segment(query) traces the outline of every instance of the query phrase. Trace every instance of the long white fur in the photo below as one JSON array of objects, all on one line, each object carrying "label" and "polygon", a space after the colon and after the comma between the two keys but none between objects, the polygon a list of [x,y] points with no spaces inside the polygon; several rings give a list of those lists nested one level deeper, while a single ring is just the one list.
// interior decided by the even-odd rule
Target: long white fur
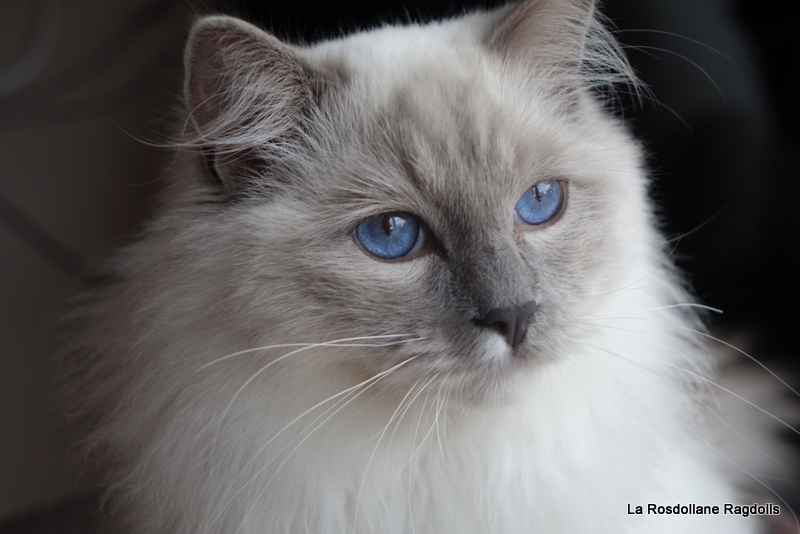
[{"label": "long white fur", "polygon": [[[759,519],[730,516],[678,516],[628,515],[628,505],[723,504],[739,501],[704,419],[700,399],[712,404],[701,378],[714,376],[704,343],[690,332],[703,326],[680,305],[691,303],[678,282],[654,225],[638,148],[622,127],[591,103],[584,127],[570,127],[551,119],[544,103],[520,103],[556,144],[570,147],[562,165],[566,173],[613,175],[619,203],[609,224],[617,248],[602,252],[606,266],[568,306],[575,321],[557,357],[518,370],[496,402],[475,403],[445,365],[419,372],[420,356],[411,356],[373,372],[362,366],[378,346],[438,343],[401,330],[387,335],[342,336],[324,330],[311,313],[305,321],[279,321],[270,309],[293,306],[293,289],[272,258],[300,253],[285,236],[305,227],[299,206],[232,207],[222,216],[216,206],[196,203],[208,196],[208,185],[198,184],[199,166],[187,161],[177,173],[163,209],[140,242],[120,253],[114,264],[121,282],[99,293],[78,314],[89,324],[74,350],[81,388],[81,411],[94,414],[95,441],[115,466],[111,480],[129,533],[496,534],[605,532],[610,533],[757,533]],[[446,76],[476,75],[482,35],[511,11],[507,9],[424,26],[385,28],[293,51],[311,65],[344,62],[365,94],[380,95],[403,83],[407,72],[438,68]],[[426,264],[374,264],[361,277],[417,277]],[[480,343],[487,362],[507,358],[509,349],[500,336],[487,334]],[[517,98],[514,90],[484,75],[479,84],[499,102]],[[257,145],[270,134],[253,129],[218,142]],[[589,50],[617,68],[602,73],[624,70],[606,44]],[[549,247],[546,236],[528,235],[524,238]],[[200,140],[213,143],[219,129]],[[363,254],[354,247],[342,254]]]}]

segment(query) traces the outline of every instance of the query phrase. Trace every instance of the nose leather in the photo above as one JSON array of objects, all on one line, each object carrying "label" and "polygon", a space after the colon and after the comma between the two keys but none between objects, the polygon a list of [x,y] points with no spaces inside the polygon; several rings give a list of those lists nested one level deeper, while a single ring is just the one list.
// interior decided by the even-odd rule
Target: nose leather
[{"label": "nose leather", "polygon": [[506,308],[496,308],[489,311],[484,315],[476,320],[477,323],[497,329],[505,339],[510,346],[515,348],[523,341],[527,332],[529,320],[538,307],[538,303],[534,301],[530,301],[522,304]]}]

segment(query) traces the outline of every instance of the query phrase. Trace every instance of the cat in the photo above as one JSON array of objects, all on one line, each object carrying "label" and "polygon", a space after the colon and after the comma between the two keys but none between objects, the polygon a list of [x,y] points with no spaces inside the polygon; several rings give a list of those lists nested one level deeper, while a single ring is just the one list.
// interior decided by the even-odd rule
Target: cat
[{"label": "cat", "polygon": [[425,25],[387,26],[308,46],[292,46],[235,17],[209,16],[196,21],[186,46],[185,114],[178,157],[157,214],[139,239],[110,260],[115,279],[88,296],[73,318],[83,326],[65,356],[75,412],[92,425],[92,450],[109,465],[109,486],[124,533],[500,534],[606,532],[756,533],[762,518],[723,510],[724,505],[746,505],[708,426],[706,381],[715,373],[696,306],[674,268],[651,205],[643,153],[600,89],[634,80],[630,68],[597,14],[593,0],[531,0]]}]

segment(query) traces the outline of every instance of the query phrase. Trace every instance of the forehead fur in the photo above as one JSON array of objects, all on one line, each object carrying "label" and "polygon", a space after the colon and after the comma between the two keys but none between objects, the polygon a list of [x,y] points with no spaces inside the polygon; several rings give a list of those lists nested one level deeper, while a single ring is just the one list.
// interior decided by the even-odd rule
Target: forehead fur
[{"label": "forehead fur", "polygon": [[310,60],[323,63],[341,62],[347,69],[360,77],[367,78],[378,84],[392,84],[402,79],[404,72],[415,71],[419,67],[436,64],[441,67],[443,61],[455,68],[463,67],[464,58],[472,56],[480,60],[486,44],[493,31],[508,9],[488,13],[474,13],[461,18],[440,22],[435,22],[424,25],[388,26],[371,31],[354,34],[341,39],[325,42],[302,51]]},{"label": "forehead fur", "polygon": [[[340,114],[335,120],[352,120],[347,115],[359,115],[369,121],[384,119],[384,127],[401,130],[408,127],[410,120],[417,120],[420,130],[447,135],[455,134],[481,136],[476,141],[493,141],[497,148],[503,147],[501,136],[512,137],[537,129],[550,136],[556,134],[555,127],[567,127],[574,117],[565,112],[566,105],[548,93],[558,81],[553,70],[544,65],[539,71],[529,63],[518,63],[492,49],[489,42],[500,21],[506,17],[508,9],[488,13],[475,13],[459,19],[419,26],[386,27],[299,50],[310,64],[324,72],[337,72],[342,83],[332,83]],[[602,120],[605,129],[609,123],[590,107],[580,113],[582,134],[591,134],[592,127],[587,121],[592,118]]]}]

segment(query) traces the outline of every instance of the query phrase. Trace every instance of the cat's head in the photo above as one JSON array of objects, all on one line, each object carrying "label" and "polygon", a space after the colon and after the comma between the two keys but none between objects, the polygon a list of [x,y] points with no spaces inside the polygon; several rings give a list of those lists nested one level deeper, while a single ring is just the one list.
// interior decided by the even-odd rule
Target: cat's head
[{"label": "cat's head", "polygon": [[465,399],[483,399],[514,384],[514,377],[571,351],[578,320],[607,293],[629,282],[646,261],[650,226],[638,149],[618,121],[605,115],[592,87],[624,74],[624,65],[596,18],[592,0],[532,0],[518,5],[423,26],[387,27],[308,47],[293,47],[242,21],[226,17],[203,18],[195,25],[188,44],[186,89],[191,145],[203,153],[207,169],[191,178],[180,203],[187,250],[174,253],[204,285],[217,282],[228,290],[212,293],[236,320],[228,326],[251,334],[252,344],[327,343],[334,346],[367,345],[336,349],[324,346],[292,355],[297,365],[347,365],[363,379],[396,367],[381,382],[402,391],[424,383],[460,391]]}]

